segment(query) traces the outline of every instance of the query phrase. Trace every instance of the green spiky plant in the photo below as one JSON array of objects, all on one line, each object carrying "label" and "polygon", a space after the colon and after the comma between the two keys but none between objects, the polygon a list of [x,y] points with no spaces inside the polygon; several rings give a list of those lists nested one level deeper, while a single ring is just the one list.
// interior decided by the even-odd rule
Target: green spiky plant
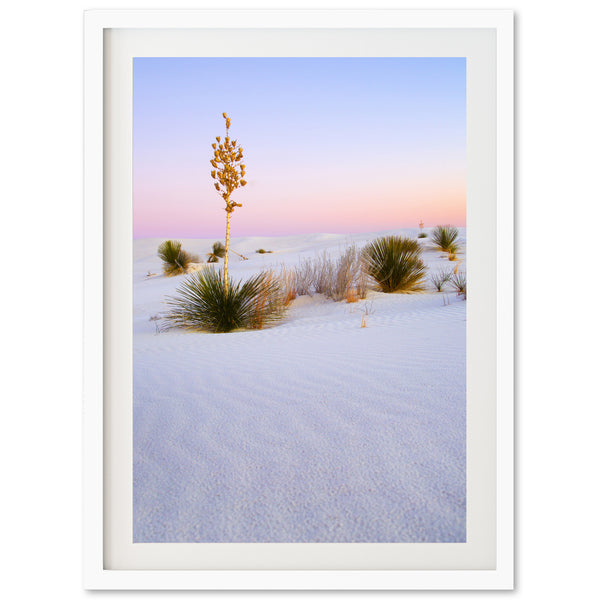
[{"label": "green spiky plant", "polygon": [[224,333],[239,329],[259,329],[281,318],[284,311],[281,286],[277,277],[271,272],[262,272],[241,283],[230,282],[226,285],[223,271],[209,269],[193,273],[177,288],[175,296],[167,298],[167,304],[170,310],[164,318],[167,327],[179,327],[191,330]]},{"label": "green spiky plant", "polygon": [[363,258],[367,274],[373,279],[381,291],[388,293],[400,292],[404,293],[424,291],[423,281],[425,276],[426,267],[421,258],[421,248],[416,240],[400,236],[387,236],[378,238],[366,246],[363,251]]},{"label": "green spiky plant", "polygon": [[211,177],[217,181],[213,185],[226,204],[226,231],[224,265],[224,285],[227,290],[229,280],[228,275],[229,241],[230,233],[230,218],[236,207],[242,207],[242,204],[230,200],[231,195],[237,188],[245,186],[246,182],[243,178],[245,174],[245,165],[241,163],[243,159],[243,148],[237,145],[237,140],[230,140],[229,131],[231,120],[224,111],[222,115],[226,124],[226,134],[224,142],[221,142],[221,136],[216,136],[216,143],[212,143],[213,157],[210,162],[214,170],[211,171]]},{"label": "green spiky plant", "polygon": [[436,226],[431,235],[432,242],[437,249],[446,252],[450,255],[454,255],[460,249],[457,240],[459,233],[457,227],[447,226]]},{"label": "green spiky plant", "polygon": [[159,245],[157,252],[159,257],[163,262],[163,271],[165,275],[172,276],[185,273],[190,263],[199,261],[198,256],[189,253],[183,250],[181,242],[173,240],[168,240]]},{"label": "green spiky plant", "polygon": [[220,242],[218,241],[213,244],[212,248],[212,252],[207,253],[207,263],[217,263],[219,259],[225,257],[225,246]]}]

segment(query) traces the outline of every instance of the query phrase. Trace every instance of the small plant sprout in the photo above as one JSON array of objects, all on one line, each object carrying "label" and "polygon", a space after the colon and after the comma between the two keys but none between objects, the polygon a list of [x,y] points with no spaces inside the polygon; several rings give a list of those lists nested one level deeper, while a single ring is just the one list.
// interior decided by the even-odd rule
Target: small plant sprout
[{"label": "small plant sprout", "polygon": [[430,274],[430,281],[439,293],[443,291],[443,287],[445,283],[449,282],[452,276],[452,272],[440,270],[436,272]]},{"label": "small plant sprout", "polygon": [[373,306],[373,301],[369,302],[366,302],[363,307],[360,308],[361,312],[363,313],[361,319],[361,328],[367,327],[367,321],[369,316],[374,313]]},{"label": "small plant sprout", "polygon": [[155,328],[155,335],[157,335],[162,332],[162,328],[160,324],[161,316],[157,314],[158,315],[154,315],[150,316],[149,320],[150,322],[154,322]]},{"label": "small plant sprout", "polygon": [[222,112],[226,127],[226,135],[223,143],[220,136],[216,136],[216,143],[212,143],[213,157],[210,162],[212,167],[211,177],[216,180],[214,184],[215,188],[226,204],[226,231],[224,265],[224,290],[228,290],[228,265],[230,230],[230,218],[236,207],[242,207],[242,204],[232,201],[230,196],[237,188],[245,186],[247,182],[243,179],[245,175],[245,166],[242,162],[243,158],[243,148],[238,145],[236,140],[230,140],[229,129],[232,121],[226,112]]},{"label": "small plant sprout", "polygon": [[213,244],[211,252],[207,253],[207,263],[217,263],[219,260],[219,258],[223,258],[225,255],[225,247],[219,240]]},{"label": "small plant sprout", "polygon": [[463,271],[459,271],[454,274],[450,280],[451,284],[456,291],[458,296],[462,296],[466,301],[467,293],[467,288],[466,273]]}]

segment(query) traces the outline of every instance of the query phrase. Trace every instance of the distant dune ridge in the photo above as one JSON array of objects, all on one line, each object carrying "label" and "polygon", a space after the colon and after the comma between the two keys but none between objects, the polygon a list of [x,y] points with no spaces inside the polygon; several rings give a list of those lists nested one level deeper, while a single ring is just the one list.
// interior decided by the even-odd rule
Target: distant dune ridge
[{"label": "distant dune ridge", "polygon": [[[357,303],[334,302],[319,295],[298,297],[290,306],[285,319],[268,329],[217,334],[194,333],[173,329],[157,334],[157,317],[166,310],[165,302],[186,276],[164,277],[156,250],[165,237],[133,241],[133,418],[133,492],[134,542],[466,542],[466,302],[450,288],[439,294],[428,280],[425,294],[388,294],[372,291]],[[246,261],[230,255],[230,278],[242,279],[267,267],[291,266],[326,250],[336,256],[351,242],[361,247],[383,233],[345,235],[332,234],[231,238],[231,249],[248,257]],[[457,267],[465,271],[466,230],[460,229],[458,262],[451,262],[425,238],[419,240],[429,272]],[[181,240],[185,250],[205,258],[215,239]],[[420,229],[387,231],[416,238]],[[366,328],[360,325],[367,311]]]}]

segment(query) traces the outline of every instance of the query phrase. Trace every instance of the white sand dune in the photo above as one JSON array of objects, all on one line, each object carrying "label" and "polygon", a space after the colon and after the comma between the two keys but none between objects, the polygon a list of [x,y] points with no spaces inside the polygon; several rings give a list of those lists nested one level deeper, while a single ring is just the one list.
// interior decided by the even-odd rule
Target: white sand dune
[{"label": "white sand dune", "polygon": [[[134,251],[134,542],[464,542],[466,537],[465,366],[466,303],[452,294],[427,293],[410,295],[369,292],[368,299],[355,304],[335,303],[318,295],[295,299],[284,322],[265,330],[215,334],[170,331],[157,334],[150,317],[165,310],[164,302],[184,277],[163,278],[156,249],[161,240],[136,240]],[[352,235],[322,235],[233,239],[232,248],[250,259],[230,258],[232,277],[242,277],[270,265],[291,264],[326,249],[336,254],[348,241],[361,245],[378,234]],[[431,269],[454,266],[424,240],[424,258]],[[214,240],[184,240],[184,249],[205,255]],[[367,301],[373,308],[366,328],[361,328],[362,309]],[[272,254],[256,254],[258,248],[273,250]],[[160,275],[146,278],[148,270]]]}]

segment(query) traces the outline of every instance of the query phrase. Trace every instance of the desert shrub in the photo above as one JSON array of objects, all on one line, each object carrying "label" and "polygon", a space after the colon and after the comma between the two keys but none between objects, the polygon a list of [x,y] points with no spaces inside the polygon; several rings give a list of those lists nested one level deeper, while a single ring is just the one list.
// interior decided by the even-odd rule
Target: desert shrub
[{"label": "desert shrub", "polygon": [[416,240],[398,236],[379,237],[364,248],[363,255],[367,273],[376,283],[382,292],[414,292],[423,290],[423,281],[426,269],[425,265],[421,259],[421,248]]},{"label": "desert shrub", "polygon": [[271,272],[262,272],[242,283],[229,280],[226,285],[223,270],[206,269],[189,276],[176,291],[176,296],[166,299],[170,311],[164,318],[167,326],[221,333],[243,328],[259,329],[281,318],[283,310],[281,285],[279,279]]},{"label": "desert shrub", "polygon": [[314,289],[315,293],[322,294],[331,297],[333,293],[334,286],[335,270],[334,262],[327,252],[323,252],[321,255],[317,256],[314,262]]},{"label": "desert shrub", "polygon": [[466,273],[463,271],[458,271],[452,275],[449,281],[459,296],[462,295],[466,300],[467,292],[467,288]]},{"label": "desert shrub", "polygon": [[363,264],[361,255],[356,246],[354,245],[348,247],[335,263],[333,269],[335,276],[330,296],[336,301],[344,299],[348,302],[355,302],[360,298],[366,298],[366,283],[367,279]]},{"label": "desert shrub", "polygon": [[439,293],[442,291],[444,284],[450,281],[453,275],[452,271],[437,270],[437,272],[430,274],[430,280]]},{"label": "desert shrub", "polygon": [[213,244],[212,248],[212,252],[207,253],[207,263],[217,263],[219,260],[219,258],[223,258],[225,255],[225,246],[220,242],[218,241]]},{"label": "desert shrub", "polygon": [[293,268],[289,269],[282,265],[280,269],[279,277],[281,284],[281,296],[283,305],[286,306],[297,297],[297,271]]},{"label": "desert shrub", "polygon": [[178,275],[186,272],[186,270],[191,263],[200,261],[198,256],[188,253],[182,249],[182,245],[180,241],[168,240],[159,245],[157,253],[159,257],[163,262],[163,271],[165,275],[170,276]]},{"label": "desert shrub", "polygon": [[300,261],[299,265],[294,268],[295,280],[294,279],[296,293],[298,296],[307,295],[311,295],[316,286],[316,275],[317,277],[316,265],[313,260],[304,258]]},{"label": "desert shrub", "polygon": [[314,258],[303,258],[296,267],[289,270],[282,269],[282,277],[294,287],[294,296],[311,295],[315,293],[322,294],[336,301],[345,300],[349,302],[353,302],[366,297],[367,277],[362,262],[362,256],[355,246],[350,246],[336,261],[326,251]]},{"label": "desert shrub", "polygon": [[458,251],[459,247],[457,240],[459,233],[458,229],[456,227],[448,226],[436,226],[431,235],[431,238],[435,247],[452,255]]},{"label": "desert shrub", "polygon": [[417,237],[420,238],[427,238],[427,234],[423,232],[420,232]]}]

